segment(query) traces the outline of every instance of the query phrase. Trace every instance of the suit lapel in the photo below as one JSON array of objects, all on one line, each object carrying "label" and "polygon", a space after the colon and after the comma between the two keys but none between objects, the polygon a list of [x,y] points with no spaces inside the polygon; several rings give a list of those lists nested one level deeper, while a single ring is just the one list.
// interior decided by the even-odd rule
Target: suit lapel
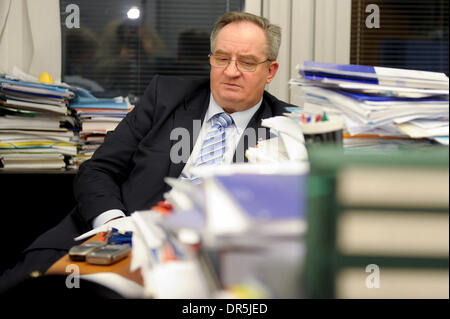
[{"label": "suit lapel", "polygon": [[[210,91],[208,90],[202,90],[191,97],[187,97],[184,101],[184,105],[179,107],[174,111],[173,120],[173,130],[178,129],[181,135],[177,136],[176,140],[171,141],[171,145],[170,150],[174,147],[177,151],[182,147],[186,147],[183,151],[183,160],[177,163],[175,163],[171,158],[168,177],[178,177],[181,173],[192,151],[199,134],[203,120],[209,105]],[[186,137],[187,137],[189,142],[188,148],[186,142],[187,142]],[[189,149],[189,153],[186,153],[186,149]]]}]

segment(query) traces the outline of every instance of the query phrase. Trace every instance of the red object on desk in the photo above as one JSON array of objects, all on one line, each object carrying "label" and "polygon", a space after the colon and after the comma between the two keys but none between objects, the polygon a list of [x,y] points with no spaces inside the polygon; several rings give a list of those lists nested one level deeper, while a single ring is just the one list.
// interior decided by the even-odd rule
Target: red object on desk
[{"label": "red object on desk", "polygon": [[166,215],[170,214],[173,210],[173,206],[170,204],[164,201],[159,201],[158,204],[152,207],[151,210],[155,210],[160,212],[164,215]]},{"label": "red object on desk", "polygon": [[106,235],[109,233],[107,232],[104,232],[100,233],[100,238],[97,240],[101,241],[105,241],[106,239]]}]

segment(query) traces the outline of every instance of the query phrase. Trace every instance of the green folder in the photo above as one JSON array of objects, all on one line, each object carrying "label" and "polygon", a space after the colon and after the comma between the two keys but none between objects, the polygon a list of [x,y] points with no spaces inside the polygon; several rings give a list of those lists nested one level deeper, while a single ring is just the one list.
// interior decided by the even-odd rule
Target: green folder
[{"label": "green folder", "polygon": [[448,298],[448,243],[449,223],[448,194],[448,148],[439,146],[429,148],[426,152],[416,149],[409,149],[398,153],[362,154],[344,154],[342,150],[329,146],[313,147],[309,150],[311,170],[308,182],[308,231],[306,236],[307,248],[304,279],[308,296],[314,298]]}]

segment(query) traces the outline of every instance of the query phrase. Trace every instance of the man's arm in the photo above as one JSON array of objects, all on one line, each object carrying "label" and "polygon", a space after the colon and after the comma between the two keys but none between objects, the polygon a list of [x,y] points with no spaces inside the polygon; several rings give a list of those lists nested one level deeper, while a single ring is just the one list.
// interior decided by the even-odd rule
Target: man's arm
[{"label": "man's arm", "polygon": [[[156,90],[158,79],[156,75],[145,92],[139,105],[125,117],[114,131],[108,133],[103,144],[97,149],[92,158],[81,165],[74,183],[74,192],[80,214],[86,222],[92,223],[96,217],[103,213],[114,209],[127,213],[121,198],[121,185],[126,180],[131,168],[131,160],[137,148],[139,143],[152,127],[154,112],[156,105]],[[96,220],[97,223],[101,222],[102,218]],[[107,221],[108,217],[105,217],[103,222]],[[117,214],[111,218],[119,216]]]}]

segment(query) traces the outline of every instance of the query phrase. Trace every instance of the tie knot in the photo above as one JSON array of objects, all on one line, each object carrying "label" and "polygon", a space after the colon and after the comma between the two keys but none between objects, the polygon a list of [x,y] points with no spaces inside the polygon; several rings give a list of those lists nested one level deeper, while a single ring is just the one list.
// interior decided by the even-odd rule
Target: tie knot
[{"label": "tie knot", "polygon": [[226,128],[232,124],[233,122],[233,118],[228,114],[223,112],[223,113],[218,114],[218,115],[215,121],[214,125],[218,125],[220,127]]}]

